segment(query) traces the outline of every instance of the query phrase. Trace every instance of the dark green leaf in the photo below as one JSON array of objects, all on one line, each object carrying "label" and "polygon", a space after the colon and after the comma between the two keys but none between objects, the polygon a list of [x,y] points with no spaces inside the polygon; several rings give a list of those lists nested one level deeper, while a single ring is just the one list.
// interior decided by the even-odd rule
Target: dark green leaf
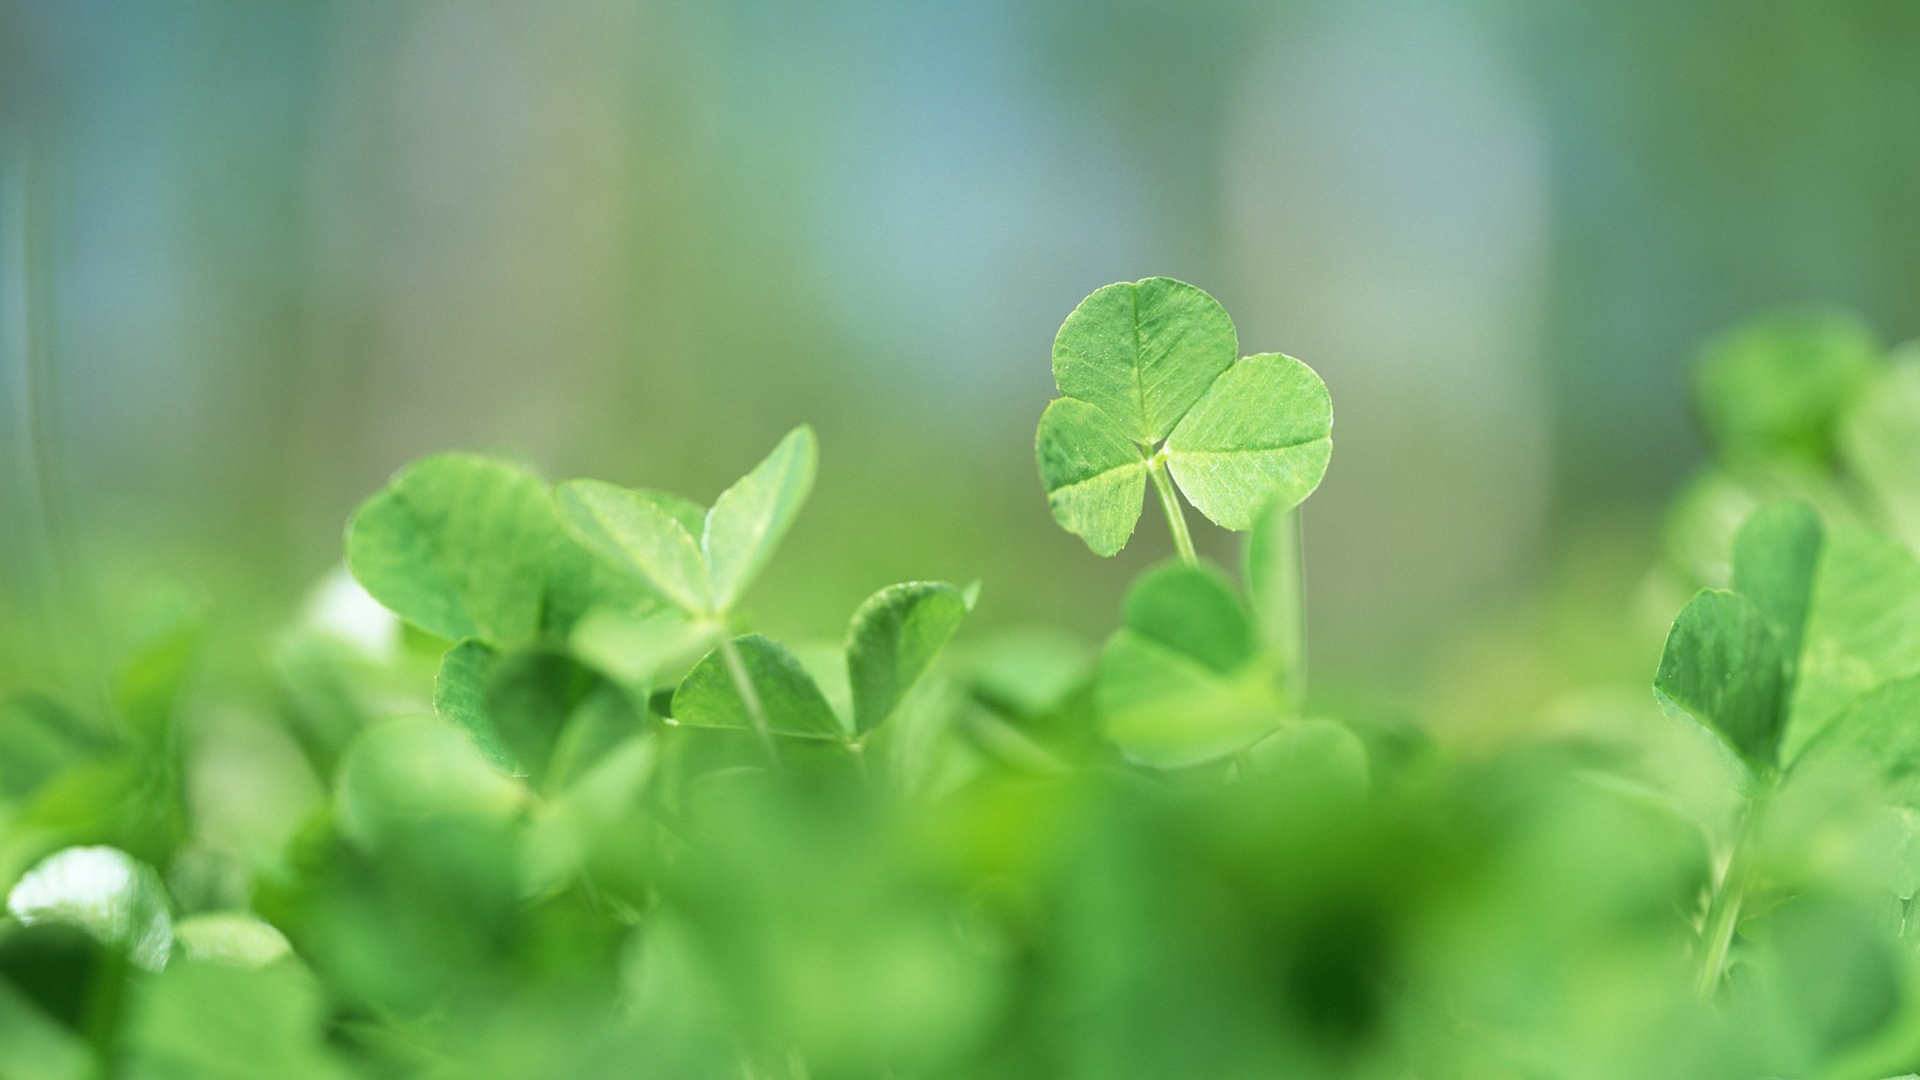
[{"label": "dark green leaf", "polygon": [[1654,686],[1663,705],[1679,709],[1722,736],[1754,770],[1764,773],[1776,764],[1785,708],[1787,658],[1767,616],[1751,601],[1736,593],[1703,589],[1683,608],[1668,634]]},{"label": "dark green leaf", "polygon": [[1150,570],[1139,579],[1128,593],[1123,610],[1123,624],[1131,633],[1193,659],[1210,670],[1223,674],[1238,670],[1257,654],[1253,627],[1231,583],[1216,570],[1205,566],[1189,566],[1169,561]]}]

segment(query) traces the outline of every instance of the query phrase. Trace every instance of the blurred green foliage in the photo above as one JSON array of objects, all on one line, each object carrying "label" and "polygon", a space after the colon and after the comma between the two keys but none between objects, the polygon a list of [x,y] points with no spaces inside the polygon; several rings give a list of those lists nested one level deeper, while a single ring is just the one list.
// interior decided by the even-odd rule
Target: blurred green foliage
[{"label": "blurred green foliage", "polygon": [[[1244,582],[1203,564],[1154,567],[1115,608],[1116,631],[1098,651],[1041,630],[971,630],[975,590],[925,582],[885,589],[858,610],[843,641],[777,643],[732,609],[806,500],[814,444],[799,431],[706,511],[677,496],[603,486],[566,514],[544,480],[494,459],[438,456],[402,472],[354,517],[344,575],[268,650],[269,670],[241,680],[196,663],[205,613],[162,603],[92,701],[17,694],[1,710],[0,1077],[715,1077],[1214,1076],[1882,1079],[1920,1067],[1920,648],[1920,552],[1898,509],[1920,471],[1883,467],[1918,417],[1901,411],[1911,354],[1859,348],[1850,323],[1794,319],[1759,323],[1707,352],[1697,401],[1718,452],[1671,522],[1669,556],[1648,571],[1654,596],[1700,587],[1639,687],[1567,687],[1533,726],[1492,740],[1300,693],[1297,591],[1274,581],[1289,507],[1255,522]],[[1781,361],[1841,349],[1856,374],[1792,423],[1752,422],[1808,373]]]}]

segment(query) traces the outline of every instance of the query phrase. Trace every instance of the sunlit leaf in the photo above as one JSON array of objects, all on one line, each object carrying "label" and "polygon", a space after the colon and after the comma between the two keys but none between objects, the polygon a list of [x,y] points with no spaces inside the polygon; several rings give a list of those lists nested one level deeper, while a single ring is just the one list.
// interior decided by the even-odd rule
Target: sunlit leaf
[{"label": "sunlit leaf", "polygon": [[173,948],[174,926],[165,889],[154,869],[111,846],[70,847],[47,857],[22,876],[7,895],[6,908],[11,915],[26,924],[57,923],[78,927],[104,944],[121,947],[140,966],[156,971],[165,965]]},{"label": "sunlit leaf", "polygon": [[1055,338],[1051,367],[1061,394],[1096,406],[1119,425],[1120,433],[1140,444],[1161,441],[1238,352],[1233,323],[1218,302],[1195,286],[1167,278],[1148,278],[1138,282],[1110,284],[1087,297],[1066,319]]},{"label": "sunlit leaf", "polygon": [[1182,493],[1208,518],[1226,529],[1247,530],[1261,510],[1276,506],[1288,510],[1307,499],[1324,475],[1331,455],[1332,401],[1325,385],[1309,367],[1291,357],[1270,353],[1246,357],[1226,369],[1178,424],[1166,441],[1165,454],[1172,474]]},{"label": "sunlit leaf", "polygon": [[1036,439],[1036,456],[1053,516],[1063,528],[1081,537],[1096,554],[1109,557],[1125,547],[1142,512],[1147,476],[1147,459],[1104,412],[1092,405],[1070,397],[1054,400],[1043,413]]}]

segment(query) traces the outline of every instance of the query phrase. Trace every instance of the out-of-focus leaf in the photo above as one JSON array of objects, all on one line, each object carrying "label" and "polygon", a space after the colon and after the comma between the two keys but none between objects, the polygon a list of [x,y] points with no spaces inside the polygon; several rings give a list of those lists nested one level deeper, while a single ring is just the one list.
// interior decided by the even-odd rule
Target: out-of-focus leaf
[{"label": "out-of-focus leaf", "polygon": [[1840,759],[1856,770],[1881,777],[1899,803],[1920,811],[1920,675],[1887,682],[1858,698],[1829,722],[1820,736],[1808,745],[1804,755],[1809,764]]},{"label": "out-of-focus leaf", "polygon": [[280,931],[251,913],[239,911],[203,912],[183,919],[174,925],[175,938],[185,959],[245,968],[258,968],[285,957],[289,952],[289,943]]},{"label": "out-of-focus leaf", "polygon": [[953,634],[972,606],[960,588],[940,582],[914,582],[889,586],[868,599],[853,616],[846,649],[854,726],[858,733],[869,732],[886,720]]},{"label": "out-of-focus leaf", "polygon": [[1252,624],[1231,583],[1216,570],[1205,566],[1193,567],[1171,562],[1159,565],[1141,576],[1129,591],[1123,606],[1123,626],[1131,633],[1193,659],[1215,672],[1228,673],[1251,661],[1257,652]]},{"label": "out-of-focus leaf", "polygon": [[1052,366],[1055,381],[1062,395],[1093,405],[1118,426],[1118,434],[1144,445],[1163,440],[1237,354],[1237,340],[1231,319],[1215,299],[1192,285],[1167,278],[1149,278],[1133,283],[1117,283],[1095,291],[1078,306],[1062,324],[1053,345]]},{"label": "out-of-focus leaf", "polygon": [[1148,461],[1138,445],[1128,439],[1115,422],[1094,405],[1069,397],[1052,402],[1043,413],[1036,437],[1036,459],[1054,519],[1066,530],[1082,538],[1096,554],[1112,556],[1126,545],[1142,513]]},{"label": "out-of-focus leaf", "polygon": [[1911,343],[1896,351],[1894,363],[1861,395],[1845,419],[1841,434],[1841,449],[1848,467],[1864,484],[1885,520],[1911,547],[1920,548],[1920,469],[1914,464],[1920,461],[1920,343]]},{"label": "out-of-focus leaf", "polygon": [[[13,1080],[88,1080],[97,1075],[98,1069],[85,1041],[78,1032],[58,1022],[40,1009],[32,1000],[0,978],[0,1075]],[[0,954],[4,954],[5,944],[0,942]]]},{"label": "out-of-focus leaf", "polygon": [[1780,736],[1785,717],[1786,667],[1788,660],[1767,616],[1751,601],[1737,593],[1703,589],[1681,610],[1666,641],[1654,686],[1661,703],[1694,718],[1724,738],[1757,773],[1769,770],[1777,763]]},{"label": "out-of-focus leaf", "polygon": [[524,787],[491,765],[464,730],[437,718],[407,717],[379,723],[360,734],[345,752],[336,786],[336,811],[342,831],[360,843],[375,847],[409,825],[438,817],[469,818],[487,822],[503,822],[518,813],[525,803]]},{"label": "out-of-focus leaf", "polygon": [[817,441],[812,428],[804,425],[790,432],[762,462],[719,496],[707,517],[700,545],[710,571],[715,607],[722,611],[730,610],[762,569],[790,527],[811,490],[817,468]]},{"label": "out-of-focus leaf", "polygon": [[1749,517],[1733,541],[1733,590],[1752,601],[1771,621],[1783,654],[1792,663],[1799,655],[1824,539],[1820,520],[1812,508],[1798,501],[1781,501],[1764,506]]},{"label": "out-of-focus leaf", "polygon": [[1326,386],[1309,366],[1283,354],[1267,353],[1240,359],[1218,377],[1166,440],[1165,453],[1169,468],[1182,493],[1208,518],[1225,529],[1248,530],[1259,512],[1272,506],[1290,510],[1305,500],[1321,482],[1331,456],[1332,403]]},{"label": "out-of-focus leaf", "polygon": [[256,1080],[262,1076],[288,1080],[344,1080],[351,1075],[324,1040],[325,1001],[309,976],[289,962],[242,968],[190,959],[177,964],[142,987],[133,1007],[126,1037],[132,1076],[145,1080]]},{"label": "out-of-focus leaf", "polygon": [[970,648],[965,666],[971,692],[988,705],[1016,717],[1031,717],[1055,706],[1091,673],[1094,652],[1083,640],[1063,632],[1037,628],[1019,628],[996,633]]},{"label": "out-of-focus leaf", "polygon": [[694,668],[676,690],[672,702],[672,717],[684,724],[711,727],[754,728],[753,707],[743,698],[725,651],[731,646],[737,656],[742,674],[753,693],[770,732],[787,735],[839,738],[847,733],[817,685],[790,651],[767,637],[755,634],[740,637],[714,650]]},{"label": "out-of-focus leaf", "polygon": [[1695,370],[1695,392],[1704,423],[1722,459],[1743,465],[1783,456],[1824,462],[1832,453],[1837,419],[1871,377],[1880,361],[1879,347],[1870,331],[1851,317],[1831,312],[1809,311],[1773,316],[1732,332],[1710,346]]},{"label": "out-of-focus leaf", "polygon": [[1334,797],[1356,803],[1365,797],[1370,784],[1370,759],[1365,743],[1346,726],[1328,719],[1305,719],[1285,726],[1252,748],[1248,755],[1257,770],[1312,784],[1316,794]]},{"label": "out-of-focus leaf", "polygon": [[638,615],[606,609],[591,611],[576,624],[568,642],[575,655],[619,683],[639,691],[649,691],[657,685],[668,685],[710,649],[723,629],[716,621],[692,619],[679,611],[664,608]]},{"label": "out-of-focus leaf", "polygon": [[112,739],[99,726],[48,697],[25,695],[0,700],[0,801],[26,798],[47,781],[82,760],[104,756],[112,751]]},{"label": "out-of-focus leaf", "polygon": [[429,456],[401,471],[385,489],[365,501],[355,514],[347,533],[347,562],[355,578],[384,605],[418,627],[452,641],[471,638],[507,645],[536,635],[540,628],[548,561],[560,536],[547,486],[527,470],[504,462],[461,453]]},{"label": "out-of-focus leaf", "polygon": [[7,911],[26,925],[47,922],[76,926],[106,945],[124,948],[134,962],[153,971],[164,967],[173,947],[174,929],[165,888],[152,868],[115,848],[96,846],[63,849],[38,863],[17,882],[7,896]]},{"label": "out-of-focus leaf", "polygon": [[1103,651],[1096,676],[1096,699],[1106,735],[1133,760],[1160,767],[1183,767],[1221,758],[1247,748],[1273,732],[1287,715],[1268,672],[1252,662],[1257,654],[1252,624],[1228,582],[1214,569],[1169,563],[1147,572],[1130,591],[1124,607],[1123,626]]},{"label": "out-of-focus leaf", "polygon": [[1827,534],[1807,620],[1784,751],[1789,760],[1813,740],[1834,716],[1864,693],[1895,678],[1920,673],[1920,561],[1902,545],[1883,536],[1856,529],[1839,529]]}]

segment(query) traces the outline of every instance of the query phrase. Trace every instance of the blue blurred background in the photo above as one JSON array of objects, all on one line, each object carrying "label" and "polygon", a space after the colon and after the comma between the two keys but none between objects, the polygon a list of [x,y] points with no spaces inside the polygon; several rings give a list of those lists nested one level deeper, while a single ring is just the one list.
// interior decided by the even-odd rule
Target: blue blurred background
[{"label": "blue blurred background", "polygon": [[[1100,561],[1050,522],[1031,457],[1054,329],[1081,296],[1111,281],[1165,273],[1210,289],[1237,318],[1243,352],[1282,350],[1313,363],[1334,391],[1334,466],[1306,512],[1313,650],[1320,671],[1381,686],[1475,683],[1502,649],[1461,644],[1491,624],[1503,641],[1538,641],[1564,589],[1629,611],[1656,544],[1655,516],[1696,458],[1682,369],[1706,338],[1729,323],[1783,302],[1847,306],[1895,340],[1920,330],[1920,11],[1910,0],[1689,0],[1685,2],[988,0],[965,3],[505,0],[138,3],[120,0],[0,0],[0,588],[7,669],[29,671],[58,638],[85,637],[152,579],[180,582],[237,627],[281,619],[337,560],[341,524],[356,502],[411,456],[452,447],[504,452],[555,476],[588,475],[712,496],[799,421],[817,425],[825,458],[815,498],[756,603],[779,633],[833,633],[857,600],[887,581],[984,578],[983,621],[1056,623],[1093,636],[1111,626],[1122,582],[1170,548],[1152,513],[1120,559]],[[1206,528],[1202,550],[1228,561],[1234,538]]]}]

